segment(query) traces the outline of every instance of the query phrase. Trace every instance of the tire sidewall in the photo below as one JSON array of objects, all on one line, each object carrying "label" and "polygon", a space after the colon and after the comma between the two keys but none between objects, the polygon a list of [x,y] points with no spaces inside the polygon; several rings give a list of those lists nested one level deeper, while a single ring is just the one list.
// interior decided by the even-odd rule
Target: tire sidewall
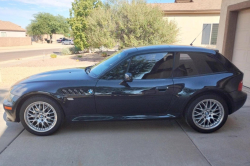
[{"label": "tire sidewall", "polygon": [[[215,131],[221,128],[225,123],[228,117],[228,107],[224,99],[219,96],[218,96],[214,94],[206,94],[208,95],[203,95],[198,97],[191,102],[188,107],[186,111],[185,118],[185,119],[189,126],[190,126],[195,130],[202,133],[210,133]],[[220,102],[224,109],[224,115],[223,119],[220,124],[216,127],[212,129],[202,129],[197,126],[194,122],[192,116],[193,111],[196,105],[203,100],[206,100],[204,99],[209,99],[218,100],[216,101]]]},{"label": "tire sidewall", "polygon": [[[26,130],[33,134],[41,136],[51,135],[52,134],[58,130],[63,121],[63,114],[61,109],[56,102],[51,99],[47,97],[39,96],[35,96],[37,97],[32,97],[26,100],[23,104],[20,111],[20,119],[22,124]],[[38,101],[40,101],[45,102],[51,105],[55,110],[57,114],[57,121],[55,125],[51,130],[44,132],[38,132],[33,130],[26,124],[24,116],[25,116],[24,114],[27,107],[31,104]]]}]

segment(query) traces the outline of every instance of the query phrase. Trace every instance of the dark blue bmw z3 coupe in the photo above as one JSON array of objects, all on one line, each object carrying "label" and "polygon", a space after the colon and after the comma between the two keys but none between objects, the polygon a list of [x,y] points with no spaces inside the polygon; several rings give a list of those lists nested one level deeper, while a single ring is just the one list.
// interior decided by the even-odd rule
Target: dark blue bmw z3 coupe
[{"label": "dark blue bmw z3 coupe", "polygon": [[199,132],[206,133],[214,132],[223,126],[227,119],[228,115],[232,114],[243,106],[248,95],[242,91],[243,81],[243,73],[217,51],[208,49],[188,46],[178,46],[161,45],[157,46],[150,46],[126,49],[115,53],[98,64],[84,68],[65,69],[43,73],[32,76],[20,81],[11,87],[10,91],[4,102],[3,106],[6,112],[8,121],[21,122],[27,131],[37,135],[48,135],[54,133],[65,120],[73,122],[80,121],[128,120],[145,119],[160,119],[185,118],[186,122],[195,130]]}]

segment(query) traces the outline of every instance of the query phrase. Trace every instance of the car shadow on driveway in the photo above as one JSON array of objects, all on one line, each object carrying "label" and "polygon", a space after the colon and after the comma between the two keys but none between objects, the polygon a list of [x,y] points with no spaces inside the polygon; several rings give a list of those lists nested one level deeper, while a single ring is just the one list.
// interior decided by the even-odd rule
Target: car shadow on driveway
[{"label": "car shadow on driveway", "polygon": [[131,120],[132,121],[109,121],[89,122],[82,122],[68,123],[63,126],[57,134],[62,134],[80,132],[130,132],[141,131],[162,130],[174,130],[174,128],[179,128],[178,124],[173,120],[139,120],[135,121]]}]

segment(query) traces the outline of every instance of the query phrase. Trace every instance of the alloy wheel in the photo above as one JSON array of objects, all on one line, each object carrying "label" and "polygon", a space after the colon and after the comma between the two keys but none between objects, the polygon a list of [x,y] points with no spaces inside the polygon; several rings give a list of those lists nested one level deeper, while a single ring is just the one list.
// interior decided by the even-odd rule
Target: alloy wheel
[{"label": "alloy wheel", "polygon": [[28,126],[28,127],[37,132],[46,132],[52,129],[55,125],[57,121],[57,114],[54,108],[49,104],[45,102],[39,101],[37,102],[31,103],[25,110],[24,114],[24,118],[25,122]]},{"label": "alloy wheel", "polygon": [[219,101],[212,99],[207,99],[200,101],[194,108],[192,114],[192,118],[195,125],[200,128],[206,130],[208,130],[216,128],[222,121],[224,117],[224,109],[222,105]]}]

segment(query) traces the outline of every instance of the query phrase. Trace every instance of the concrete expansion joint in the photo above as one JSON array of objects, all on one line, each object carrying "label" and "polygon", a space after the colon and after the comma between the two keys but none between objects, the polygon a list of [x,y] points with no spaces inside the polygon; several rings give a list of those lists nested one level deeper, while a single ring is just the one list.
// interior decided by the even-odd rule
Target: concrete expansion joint
[{"label": "concrete expansion joint", "polygon": [[24,127],[17,136],[13,138],[9,144],[1,151],[0,150],[0,155],[12,144],[19,135],[22,135],[20,134],[24,131]]}]

